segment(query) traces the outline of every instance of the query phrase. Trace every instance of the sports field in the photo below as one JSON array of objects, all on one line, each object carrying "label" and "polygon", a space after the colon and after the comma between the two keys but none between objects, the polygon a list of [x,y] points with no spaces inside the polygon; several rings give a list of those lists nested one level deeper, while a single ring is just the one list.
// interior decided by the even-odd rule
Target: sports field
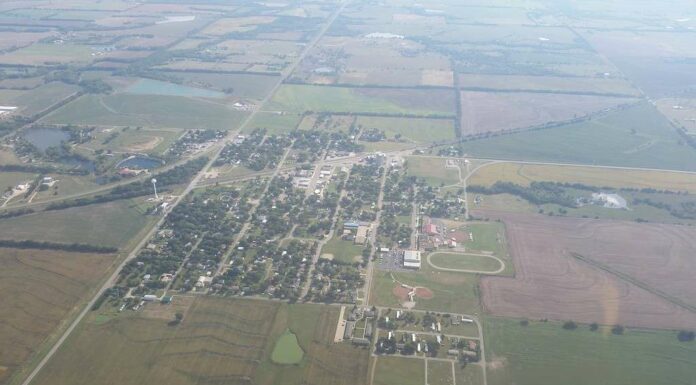
[{"label": "sports field", "polygon": [[364,246],[358,245],[351,241],[346,241],[339,238],[333,238],[325,244],[321,251],[322,258],[335,260],[342,263],[351,264],[358,262],[362,262],[362,253]]},{"label": "sports field", "polygon": [[613,335],[608,329],[602,328],[596,332],[590,331],[587,325],[579,325],[577,330],[563,330],[560,322],[544,322],[530,321],[528,326],[521,326],[518,319],[486,318],[484,325],[488,366],[488,383],[492,385],[508,385],[513,383],[521,385],[557,385],[560,378],[564,384],[573,385],[601,384],[664,385],[676,384],[690,385],[696,377],[696,368],[693,364],[696,359],[696,344],[678,342],[676,332],[668,331],[638,330],[629,329],[622,335]]},{"label": "sports field", "polygon": [[435,269],[450,270],[464,270],[479,271],[483,273],[492,273],[505,268],[498,259],[492,257],[479,254],[448,252],[436,252],[431,254],[427,257],[429,262]]}]

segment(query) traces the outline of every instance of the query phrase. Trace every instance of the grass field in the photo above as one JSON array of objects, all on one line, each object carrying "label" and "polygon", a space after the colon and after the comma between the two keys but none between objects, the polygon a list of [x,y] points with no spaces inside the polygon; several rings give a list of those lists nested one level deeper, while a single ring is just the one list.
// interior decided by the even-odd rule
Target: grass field
[{"label": "grass field", "polygon": [[444,268],[451,269],[473,270],[488,271],[492,272],[498,270],[501,266],[500,262],[493,258],[465,253],[445,252],[436,252],[431,254],[429,258],[433,265]]},{"label": "grass field", "polygon": [[287,134],[296,128],[302,118],[298,113],[283,113],[281,114],[273,112],[259,112],[254,117],[252,121],[247,124],[244,130],[245,133],[249,133],[257,129],[266,129],[268,134],[274,134],[278,135]]},{"label": "grass field", "polygon": [[[93,134],[95,138],[89,142],[80,146],[94,150],[102,149],[117,152],[131,152],[157,154],[162,154],[184,133],[180,130],[176,129],[135,129],[124,131],[117,128],[107,128],[100,130],[95,130]],[[110,140],[104,145],[104,141],[115,133],[118,135],[115,138]]]},{"label": "grass field", "polygon": [[423,385],[425,378],[425,370],[424,361],[420,359],[415,359],[396,357],[379,357],[377,360],[374,379],[372,385],[392,385],[396,384],[403,385]]},{"label": "grass field", "polygon": [[455,168],[445,168],[446,162],[445,158],[406,157],[406,166],[408,175],[424,179],[427,183],[435,186],[456,184],[460,182],[458,170]]},{"label": "grass field", "polygon": [[320,112],[338,112],[390,114],[405,114],[426,116],[431,115],[453,116],[455,96],[448,90],[394,89],[350,88],[284,84],[273,97],[268,109],[275,110],[301,112],[309,111]]},{"label": "grass field", "polygon": [[456,139],[454,124],[453,120],[443,119],[418,119],[398,118],[359,116],[357,120],[356,124],[364,129],[377,129],[383,131],[388,140],[394,139],[398,135],[401,139],[417,143],[427,143],[447,141]]},{"label": "grass field", "polygon": [[343,240],[338,238],[333,238],[325,244],[321,252],[323,258],[329,258],[344,263],[350,264],[362,261],[362,253],[363,247],[352,242]]},{"label": "grass field", "polygon": [[573,385],[595,384],[634,385],[690,385],[696,377],[696,367],[692,364],[696,359],[696,343],[678,343],[675,332],[628,330],[621,336],[613,335],[607,330],[589,331],[587,326],[582,325],[576,330],[562,330],[560,323],[552,322],[545,323],[531,321],[528,327],[521,326],[518,320],[495,318],[488,318],[484,324],[487,359],[489,363],[488,383],[492,385],[506,385],[514,383],[521,385],[545,385],[558,384],[561,377],[564,384]]},{"label": "grass field", "polygon": [[22,367],[68,316],[79,308],[79,304],[88,297],[93,287],[99,280],[114,260],[114,255],[60,252],[44,250],[23,250],[0,248],[0,289],[3,294],[0,299],[0,383],[7,384],[9,378],[16,374]]},{"label": "grass field", "polygon": [[[428,385],[455,385],[454,380],[452,377],[453,373],[452,368],[453,363],[438,361],[429,360],[427,365],[428,377]],[[467,382],[461,382],[465,384]]]},{"label": "grass field", "polygon": [[5,192],[7,188],[14,187],[19,184],[24,182],[33,181],[37,174],[26,173],[22,172],[0,172],[0,195]]},{"label": "grass field", "polygon": [[79,62],[88,62],[92,60],[90,47],[82,45],[68,44],[49,44],[37,43],[27,47],[14,51],[0,55],[0,64],[41,65],[46,63],[61,64]]},{"label": "grass field", "polygon": [[624,79],[604,78],[570,77],[542,76],[496,75],[474,74],[461,74],[459,77],[459,86],[465,88],[480,88],[502,90],[520,90],[574,92],[605,93],[638,96],[638,90],[632,87],[630,83]]},{"label": "grass field", "polygon": [[236,127],[246,114],[225,105],[196,99],[173,96],[118,94],[104,96],[86,95],[70,103],[47,116],[42,122],[53,124],[72,124],[118,126],[140,126],[161,128],[166,127],[189,129],[195,128],[218,129],[226,130]]},{"label": "grass field", "polygon": [[553,181],[563,183],[580,183],[600,187],[623,188],[635,188],[639,189],[648,188],[661,190],[666,189],[674,191],[687,191],[691,193],[696,193],[696,175],[661,171],[624,170],[619,169],[573,166],[565,166],[543,165],[511,163],[494,163],[481,168],[469,178],[468,183],[472,185],[490,186],[499,181],[507,181],[526,186],[535,181]]},{"label": "grass field", "polygon": [[210,88],[218,90],[227,90],[230,95],[244,98],[263,99],[278,81],[278,76],[249,74],[208,73],[206,72],[167,72],[166,75],[173,76],[182,79],[185,84],[198,87]]},{"label": "grass field", "polygon": [[142,208],[133,200],[120,200],[107,203],[33,214],[0,220],[0,238],[19,240],[31,239],[31,240],[67,243],[83,243],[106,246],[123,247],[148,223],[157,219],[153,216],[146,216]]},{"label": "grass field", "polygon": [[415,309],[470,314],[480,311],[477,289],[478,278],[473,274],[453,273],[437,271],[423,263],[420,271],[414,272],[396,272],[392,273],[380,270],[374,272],[372,291],[372,299],[376,305],[388,307],[401,307],[400,300],[394,295],[393,289],[400,284],[393,281],[392,276],[399,282],[412,286],[421,286],[430,289],[434,296],[430,299],[424,299],[416,298]]},{"label": "grass field", "polygon": [[[149,382],[176,385],[239,383],[250,383],[262,385],[281,384],[318,384],[339,385],[366,384],[369,351],[346,344],[332,344],[338,317],[338,308],[316,305],[289,305],[278,302],[207,297],[197,297],[185,312],[183,322],[176,326],[167,326],[169,319],[152,317],[146,312],[134,314],[123,314],[107,320],[101,318],[96,322],[97,314],[93,314],[48,364],[36,380],[36,384],[88,384],[114,382],[125,385]],[[273,363],[271,357],[276,340],[289,329],[295,333],[300,347],[306,353],[298,364],[282,365]]]},{"label": "grass field", "polygon": [[31,116],[43,111],[78,91],[79,87],[58,82],[51,82],[30,90],[0,90],[0,105],[18,106],[17,112],[22,115]]},{"label": "grass field", "polygon": [[466,142],[462,146],[463,150],[471,156],[491,158],[600,165],[653,168],[696,171],[696,151],[683,142],[666,119],[651,106],[644,103],[627,109],[618,111],[581,123],[565,125],[560,127],[519,133]]}]

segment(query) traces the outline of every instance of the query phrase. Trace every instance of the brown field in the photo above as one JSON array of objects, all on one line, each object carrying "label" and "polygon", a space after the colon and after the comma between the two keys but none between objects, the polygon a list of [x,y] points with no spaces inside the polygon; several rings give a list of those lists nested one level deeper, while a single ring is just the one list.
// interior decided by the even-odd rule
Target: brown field
[{"label": "brown field", "polygon": [[271,23],[277,18],[270,16],[249,16],[251,17],[229,18],[225,18],[218,20],[203,30],[201,34],[208,35],[212,35],[216,36],[223,35],[233,32],[246,32],[255,29],[258,25]]},{"label": "brown field", "polygon": [[[156,309],[167,306],[149,303],[141,314],[123,313],[116,315],[92,315],[49,363],[36,379],[35,384],[68,385],[107,383],[126,385],[147,383],[178,385],[209,384],[256,384],[260,385],[283,384],[362,385],[366,383],[369,351],[344,344],[333,344],[338,317],[338,307],[315,305],[290,305],[273,301],[196,297],[188,308],[187,298],[175,296],[173,304],[180,302],[184,316],[183,323],[169,327],[166,310]],[[295,333],[304,352],[304,359],[297,365],[276,365],[270,358],[276,339],[288,329]]]},{"label": "brown field", "polygon": [[[696,270],[696,262],[692,257],[696,251],[696,232],[686,227],[566,218],[554,218],[536,215],[512,214],[499,214],[505,223],[516,272],[515,278],[485,277],[481,280],[482,298],[485,309],[495,315],[540,319],[544,318],[602,324],[667,329],[696,328],[695,296],[696,290],[693,280]],[[596,262],[592,265],[572,257],[573,252]]]},{"label": "brown field", "polygon": [[467,135],[518,129],[542,125],[546,123],[564,121],[587,115],[628,102],[632,99],[581,95],[572,95],[529,93],[484,92],[463,91],[461,95],[462,111],[462,134]]},{"label": "brown field", "polygon": [[10,32],[4,31],[0,36],[0,50],[6,50],[16,48],[24,47],[36,42],[49,36],[51,36],[51,32]]},{"label": "brown field", "polygon": [[535,76],[511,75],[462,74],[458,75],[460,88],[481,88],[503,90],[562,91],[604,93],[633,95],[638,97],[639,91],[631,86],[627,80],[618,78],[597,78],[575,77]]},{"label": "brown field", "polygon": [[689,132],[689,134],[696,135],[696,98],[664,98],[656,101],[656,105],[659,111],[666,116],[676,125],[683,128]]},{"label": "brown field", "polygon": [[421,77],[421,85],[440,86],[451,87],[453,84],[453,71],[429,70],[423,70]]},{"label": "brown field", "polygon": [[0,383],[4,383],[26,363],[46,339],[51,336],[71,312],[77,310],[81,302],[88,297],[93,287],[103,275],[114,259],[113,255],[76,253],[40,250],[23,250],[0,248],[0,336]]}]

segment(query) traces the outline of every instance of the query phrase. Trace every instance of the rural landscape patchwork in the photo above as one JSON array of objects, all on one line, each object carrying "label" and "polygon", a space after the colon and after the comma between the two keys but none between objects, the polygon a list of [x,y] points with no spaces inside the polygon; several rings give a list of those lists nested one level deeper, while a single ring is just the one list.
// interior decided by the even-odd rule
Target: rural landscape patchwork
[{"label": "rural landscape patchwork", "polygon": [[0,0],[0,385],[237,385],[696,385],[696,4],[679,0]]}]

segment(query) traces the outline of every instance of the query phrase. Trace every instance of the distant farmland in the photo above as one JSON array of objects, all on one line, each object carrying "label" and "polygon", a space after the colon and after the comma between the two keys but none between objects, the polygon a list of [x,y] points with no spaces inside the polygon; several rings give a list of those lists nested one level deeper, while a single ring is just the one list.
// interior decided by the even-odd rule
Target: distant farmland
[{"label": "distant farmland", "polygon": [[[183,322],[175,327],[166,325],[174,316],[172,309],[168,319],[159,308],[155,319],[147,311],[140,314],[119,316],[104,320],[104,316],[92,316],[44,369],[35,384],[67,385],[104,383],[135,384],[152,383],[176,385],[203,384],[298,384],[358,385],[366,383],[369,351],[346,344],[332,344],[338,317],[338,308],[316,305],[292,305],[276,302],[253,300],[198,297],[185,313]],[[299,364],[279,365],[271,362],[271,354],[277,339],[288,329],[296,334],[305,356]]]},{"label": "distant farmland", "polygon": [[80,303],[89,296],[93,287],[101,278],[114,259],[113,255],[59,252],[43,250],[23,250],[0,248],[0,311],[3,315],[0,332],[0,383],[4,383],[17,372],[56,329],[66,317],[78,308]]},{"label": "distant farmland", "polygon": [[[541,319],[573,320],[587,323],[596,322],[609,325],[619,324],[640,327],[674,329],[696,327],[696,315],[692,282],[696,266],[691,257],[696,249],[693,230],[677,226],[640,224],[628,222],[610,222],[588,219],[554,218],[540,215],[515,214],[499,215],[505,222],[516,273],[515,278],[485,277],[481,279],[481,290],[484,309],[495,315]],[[574,253],[596,262],[591,264],[577,259]]]},{"label": "distant farmland", "polygon": [[580,117],[612,107],[630,102],[632,99],[589,95],[576,95],[549,93],[497,92],[463,91],[461,95],[462,113],[461,119],[462,135],[469,135],[518,129],[543,125],[548,123],[565,121]]}]

